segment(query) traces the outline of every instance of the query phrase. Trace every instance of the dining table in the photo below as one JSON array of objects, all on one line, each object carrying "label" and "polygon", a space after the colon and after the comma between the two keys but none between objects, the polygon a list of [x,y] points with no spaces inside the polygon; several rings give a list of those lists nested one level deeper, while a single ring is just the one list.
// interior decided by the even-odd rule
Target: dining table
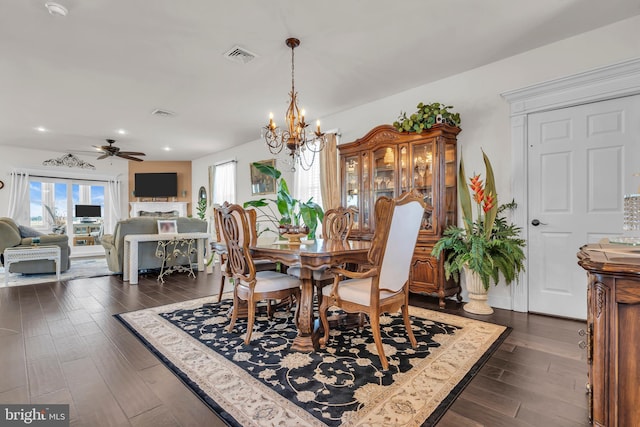
[{"label": "dining table", "polygon": [[320,239],[303,240],[299,243],[291,243],[287,241],[277,241],[273,243],[258,243],[250,248],[255,259],[266,259],[288,265],[300,265],[301,293],[299,304],[297,323],[298,333],[291,346],[291,350],[306,352],[317,350],[319,346],[319,342],[313,307],[314,300],[313,271],[347,263],[356,264],[366,264],[368,260],[368,254],[371,241],[349,240],[344,241]]},{"label": "dining table", "polygon": [[[296,323],[298,331],[291,346],[291,350],[305,352],[316,351],[319,347],[319,334],[317,330],[319,323],[314,320],[314,298],[313,271],[347,263],[359,265],[368,263],[368,254],[371,242],[367,241],[353,240],[342,241],[319,239],[303,240],[299,243],[292,243],[283,240],[274,242],[258,242],[249,246],[253,259],[265,259],[281,263],[287,266],[295,265],[300,266],[301,294],[299,305],[298,316]],[[218,252],[225,249],[216,243],[215,248]]]}]

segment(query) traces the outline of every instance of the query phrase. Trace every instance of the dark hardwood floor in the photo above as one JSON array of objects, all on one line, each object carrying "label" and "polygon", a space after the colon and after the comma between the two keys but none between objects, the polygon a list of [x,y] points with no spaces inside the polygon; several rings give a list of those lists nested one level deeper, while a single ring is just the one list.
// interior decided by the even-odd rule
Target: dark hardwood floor
[{"label": "dark hardwood floor", "polygon": [[[158,283],[154,275],[142,276],[138,286],[123,283],[120,276],[112,276],[0,289],[0,403],[70,403],[71,426],[222,426],[222,422],[111,315],[118,313],[176,302],[217,293],[219,271],[209,275],[200,273],[195,280],[182,275],[171,275],[165,284]],[[439,422],[438,426],[588,426],[585,387],[587,370],[584,351],[579,349],[577,330],[585,325],[581,322],[500,310],[490,316],[470,316],[488,321],[511,326],[513,331]],[[437,300],[422,296],[414,296],[411,303],[437,310]],[[464,315],[460,305],[450,300],[445,311]]]}]

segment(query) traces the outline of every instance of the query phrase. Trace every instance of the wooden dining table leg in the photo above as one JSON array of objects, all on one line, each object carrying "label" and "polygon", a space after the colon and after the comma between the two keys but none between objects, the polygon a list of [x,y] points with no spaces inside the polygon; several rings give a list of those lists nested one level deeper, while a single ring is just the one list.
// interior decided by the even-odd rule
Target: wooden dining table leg
[{"label": "wooden dining table leg", "polygon": [[300,277],[302,283],[301,298],[298,302],[299,306],[297,323],[298,333],[291,346],[291,350],[305,352],[310,352],[319,349],[318,337],[314,335],[313,300],[314,289],[311,269],[301,266]]}]

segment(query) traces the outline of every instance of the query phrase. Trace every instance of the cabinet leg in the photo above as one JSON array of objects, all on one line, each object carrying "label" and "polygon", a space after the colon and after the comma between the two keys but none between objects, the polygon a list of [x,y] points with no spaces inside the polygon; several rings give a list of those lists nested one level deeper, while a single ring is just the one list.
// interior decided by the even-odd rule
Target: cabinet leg
[{"label": "cabinet leg", "polygon": [[445,297],[444,290],[443,292],[442,290],[438,292],[439,300],[439,307],[440,309],[444,309],[445,307]]}]

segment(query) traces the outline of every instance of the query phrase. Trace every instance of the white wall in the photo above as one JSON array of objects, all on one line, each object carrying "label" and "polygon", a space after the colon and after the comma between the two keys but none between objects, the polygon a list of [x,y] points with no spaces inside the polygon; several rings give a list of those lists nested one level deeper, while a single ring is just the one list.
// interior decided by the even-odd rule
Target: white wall
[{"label": "white wall", "polygon": [[[207,190],[207,197],[210,205],[211,204],[212,196],[209,191],[208,180],[208,167],[226,161],[233,160],[237,161],[236,203],[241,204],[249,200],[262,198],[275,199],[275,194],[271,195],[263,195],[251,196],[250,171],[250,165],[252,162],[276,158],[276,167],[282,172],[282,176],[286,181],[291,191],[293,191],[293,174],[289,165],[285,163],[283,152],[276,156],[270,153],[264,141],[258,140],[223,151],[192,161],[192,193],[194,196],[194,206],[197,205],[197,197],[199,186],[204,186]],[[211,225],[211,212],[209,209],[207,215]]]},{"label": "white wall", "polygon": [[5,184],[4,188],[0,190],[0,216],[8,216],[11,180],[10,172],[14,169],[26,169],[43,171],[43,175],[52,176],[60,176],[65,173],[82,174],[88,178],[93,175],[102,177],[107,176],[119,176],[123,181],[121,192],[124,200],[120,211],[125,218],[128,212],[127,205],[127,161],[118,159],[110,160],[111,159],[96,160],[96,156],[89,156],[77,155],[77,157],[95,166],[95,170],[75,168],[71,168],[64,166],[43,166],[41,162],[54,158],[58,158],[68,153],[52,151],[34,150],[24,148],[1,146],[0,178]]},{"label": "white wall", "polygon": [[[511,200],[511,148],[509,106],[500,94],[506,91],[565,76],[640,56],[640,16],[629,19],[460,74],[428,84],[333,115],[321,118],[326,127],[341,129],[343,142],[349,142],[363,136],[372,128],[383,123],[392,123],[402,111],[413,112],[419,102],[442,102],[454,106],[454,110],[462,115],[462,131],[458,137],[460,152],[464,156],[467,173],[484,172],[480,148],[489,155],[495,172],[499,201],[504,202]],[[246,201],[249,196],[248,174],[250,161],[270,158],[263,142],[259,140],[193,162],[194,186],[206,182],[206,165],[234,157],[238,159],[238,201]],[[511,308],[510,290],[505,286],[501,285],[490,291],[490,302],[494,307]],[[436,48],[423,52],[431,58],[438,53]],[[425,76],[429,76],[429,69],[424,69]],[[256,130],[261,125],[257,121]]]}]

